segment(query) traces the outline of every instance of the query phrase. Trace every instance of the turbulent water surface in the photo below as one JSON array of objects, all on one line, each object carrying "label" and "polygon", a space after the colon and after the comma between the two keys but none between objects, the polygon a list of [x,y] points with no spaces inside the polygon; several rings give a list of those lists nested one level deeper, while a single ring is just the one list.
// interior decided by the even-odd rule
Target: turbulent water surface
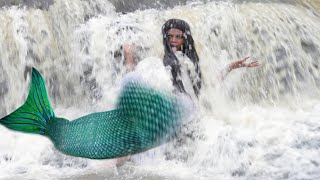
[{"label": "turbulent water surface", "polygon": [[[116,167],[117,160],[91,160],[66,156],[55,150],[51,142],[45,137],[14,132],[0,126],[0,179],[62,179],[66,178],[85,179],[320,179],[320,70],[320,16],[319,12],[320,6],[317,0],[309,1],[180,1],[180,5],[174,4],[162,4],[162,8],[155,5],[152,9],[137,4],[127,9],[119,9],[118,5],[126,1],[84,0],[56,0],[47,2],[47,6],[33,6],[37,1],[23,1],[27,6],[3,3],[0,12],[0,118],[10,113],[23,103],[27,95],[30,79],[30,69],[35,66],[45,78],[52,105],[58,116],[73,119],[93,112],[109,110],[114,107],[121,79],[126,73],[122,45],[127,44],[135,44],[135,59],[139,60],[153,56],[162,59],[163,53],[161,26],[166,20],[172,18],[184,19],[190,24],[200,59],[200,66],[203,73],[203,87],[200,99],[200,111],[194,121],[184,128],[175,141],[141,154],[132,156],[120,167]],[[261,66],[257,68],[234,70],[222,83],[218,80],[221,70],[232,60],[247,57],[260,61]],[[153,73],[151,67],[147,73]]]}]

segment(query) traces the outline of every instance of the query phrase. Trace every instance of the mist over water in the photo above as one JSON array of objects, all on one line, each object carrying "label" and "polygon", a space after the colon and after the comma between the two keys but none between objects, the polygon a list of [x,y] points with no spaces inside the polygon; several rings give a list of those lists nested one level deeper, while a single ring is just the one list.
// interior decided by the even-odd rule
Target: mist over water
[{"label": "mist over water", "polygon": [[[200,111],[195,119],[189,126],[184,128],[176,140],[160,147],[132,157],[121,168],[116,168],[114,159],[101,161],[70,157],[57,152],[50,141],[44,137],[14,132],[0,126],[0,178],[14,179],[19,178],[64,178],[73,177],[118,179],[124,177],[131,179],[240,179],[318,179],[320,175],[320,125],[319,121],[320,113],[320,60],[320,32],[319,3],[315,1],[276,2],[272,1],[249,1],[245,3],[238,1],[206,2],[192,2],[166,9],[149,9],[139,10],[125,14],[117,13],[117,4],[102,0],[84,1],[80,0],[70,1],[56,0],[47,10],[43,10],[18,6],[3,7],[0,11],[0,117],[5,116],[20,106],[26,99],[29,87],[31,67],[36,67],[45,79],[52,106],[58,116],[73,119],[93,112],[111,110],[116,102],[119,84],[126,73],[122,45],[127,44],[135,44],[135,59],[140,60],[150,57],[163,59],[163,51],[161,28],[164,22],[171,18],[181,18],[189,23],[200,59],[200,65],[203,75],[203,87],[200,98]],[[258,60],[261,66],[257,68],[233,70],[222,83],[218,80],[221,70],[232,60],[241,59],[248,56],[253,60]],[[148,69],[147,73],[152,73],[152,69]]]}]

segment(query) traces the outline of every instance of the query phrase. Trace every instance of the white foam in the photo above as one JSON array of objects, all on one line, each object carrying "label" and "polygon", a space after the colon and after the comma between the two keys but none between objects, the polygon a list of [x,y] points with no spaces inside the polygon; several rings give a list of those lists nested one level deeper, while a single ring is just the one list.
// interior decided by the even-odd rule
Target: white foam
[{"label": "white foam", "polygon": [[[45,78],[53,107],[58,116],[73,119],[93,112],[111,110],[117,99],[119,83],[126,73],[122,56],[118,59],[113,56],[123,43],[131,43],[142,48],[139,55],[150,58],[140,62],[136,68],[143,79],[157,88],[167,91],[172,91],[172,84],[161,60],[163,56],[163,48],[160,29],[164,21],[170,18],[180,18],[186,20],[190,25],[200,59],[200,65],[203,77],[203,87],[200,98],[198,119],[186,126],[187,132],[194,131],[194,140],[185,138],[181,146],[176,146],[177,140],[148,152],[133,156],[122,168],[116,168],[114,160],[101,161],[70,157],[57,152],[50,141],[45,137],[14,132],[0,126],[0,178],[17,179],[50,179],[65,178],[88,174],[97,174],[115,179],[122,177],[154,177],[176,179],[313,179],[320,177],[319,170],[320,159],[319,152],[320,126],[319,121],[320,113],[319,88],[318,60],[320,41],[318,30],[320,25],[317,13],[309,9],[291,4],[263,3],[230,3],[220,2],[179,6],[166,10],[151,10],[138,11],[124,15],[116,14],[110,4],[106,4],[104,0],[67,2],[60,0],[46,12],[37,10],[12,7],[0,10],[0,66],[4,67],[9,90],[0,100],[1,112],[8,114],[21,105],[27,95],[29,79],[24,79],[24,69],[26,65],[36,66]],[[233,59],[241,58],[250,55],[261,63],[261,67],[254,69],[241,69],[232,71],[222,83],[218,81],[220,70]],[[95,81],[97,86],[90,86],[87,93],[80,81],[80,77]],[[93,99],[89,94],[98,91],[102,98]],[[83,74],[87,70],[92,70],[87,77]],[[168,151],[173,156],[166,160]]]}]

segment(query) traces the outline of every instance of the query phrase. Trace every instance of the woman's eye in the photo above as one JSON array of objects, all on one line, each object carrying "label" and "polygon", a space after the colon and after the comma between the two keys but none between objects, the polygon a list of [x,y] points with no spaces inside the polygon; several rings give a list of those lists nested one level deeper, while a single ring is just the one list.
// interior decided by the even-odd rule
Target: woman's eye
[{"label": "woman's eye", "polygon": [[179,39],[183,39],[183,35],[176,35],[176,38]]},{"label": "woman's eye", "polygon": [[183,39],[185,37],[182,35],[168,35],[168,38],[172,38],[175,37],[177,39]]}]

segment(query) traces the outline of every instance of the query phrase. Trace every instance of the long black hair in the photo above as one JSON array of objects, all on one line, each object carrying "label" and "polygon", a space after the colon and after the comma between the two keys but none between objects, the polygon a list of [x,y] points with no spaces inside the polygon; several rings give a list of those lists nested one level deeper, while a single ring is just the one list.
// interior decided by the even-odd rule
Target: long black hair
[{"label": "long black hair", "polygon": [[192,62],[194,64],[196,73],[196,77],[192,77],[188,71],[189,75],[189,76],[193,85],[193,89],[196,95],[198,96],[201,88],[201,73],[199,65],[199,58],[196,51],[194,44],[194,41],[192,37],[189,24],[183,20],[177,19],[168,19],[162,27],[163,43],[165,51],[164,60],[164,62],[163,60],[165,66],[170,66],[171,68],[171,72],[173,80],[173,85],[181,92],[182,92],[186,93],[185,89],[180,77],[181,76],[181,72],[180,65],[177,58],[174,53],[170,45],[170,44],[167,32],[172,28],[178,29],[182,31],[184,35],[185,41],[183,45],[182,52],[189,57],[189,58]]}]

